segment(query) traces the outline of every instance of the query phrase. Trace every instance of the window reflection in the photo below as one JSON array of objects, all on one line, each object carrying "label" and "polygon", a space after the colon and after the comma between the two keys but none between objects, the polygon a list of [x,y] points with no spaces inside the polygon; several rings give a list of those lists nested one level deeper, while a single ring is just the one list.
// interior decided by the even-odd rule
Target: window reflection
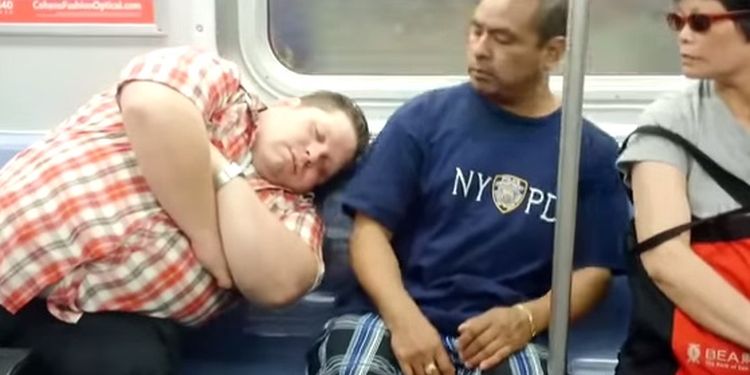
[{"label": "window reflection", "polygon": [[[469,0],[270,0],[270,26],[272,47],[280,61],[291,70],[306,74],[429,75],[460,75],[465,73],[464,60],[464,41],[469,19],[476,1]],[[670,75],[679,73],[678,55],[674,35],[665,25],[662,17],[672,2],[668,0],[591,0],[591,15],[588,69],[589,74],[643,74]]]}]

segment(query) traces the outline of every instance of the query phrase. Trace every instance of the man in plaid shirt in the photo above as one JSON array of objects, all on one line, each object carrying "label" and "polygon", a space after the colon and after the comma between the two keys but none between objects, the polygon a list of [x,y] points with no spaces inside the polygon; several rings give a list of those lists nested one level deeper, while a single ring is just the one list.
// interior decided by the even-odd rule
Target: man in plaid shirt
[{"label": "man in plaid shirt", "polygon": [[166,374],[175,371],[178,343],[177,324],[197,325],[215,315],[240,295],[256,303],[272,306],[290,304],[318,284],[322,274],[322,224],[309,193],[347,167],[366,146],[369,136],[363,113],[346,96],[321,91],[266,107],[242,88],[238,66],[209,52],[184,47],[158,50],[136,58],[124,69],[117,85],[93,98],[40,141],[18,154],[0,172],[0,346],[33,347],[31,366],[36,373],[75,374]]}]

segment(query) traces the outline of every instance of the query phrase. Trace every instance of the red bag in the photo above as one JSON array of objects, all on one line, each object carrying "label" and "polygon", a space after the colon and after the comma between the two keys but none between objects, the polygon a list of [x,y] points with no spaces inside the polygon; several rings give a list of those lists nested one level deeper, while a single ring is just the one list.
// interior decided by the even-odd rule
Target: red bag
[{"label": "red bag", "polygon": [[633,132],[661,136],[683,147],[722,188],[740,204],[741,208],[700,220],[695,219],[689,223],[664,231],[634,246],[629,256],[629,281],[633,298],[633,311],[628,337],[619,355],[617,374],[739,375],[750,375],[750,352],[737,345],[710,332],[692,320],[669,300],[656,286],[646,272],[640,259],[641,254],[687,231],[691,230],[691,246],[694,252],[740,292],[750,299],[750,185],[725,170],[681,136],[658,126],[643,126]]}]

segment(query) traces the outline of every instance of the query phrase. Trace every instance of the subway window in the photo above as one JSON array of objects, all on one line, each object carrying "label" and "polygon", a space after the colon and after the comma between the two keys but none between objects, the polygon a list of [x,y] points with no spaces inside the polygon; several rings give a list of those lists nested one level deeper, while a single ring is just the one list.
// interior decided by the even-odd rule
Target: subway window
[{"label": "subway window", "polygon": [[[269,2],[270,37],[273,50],[280,62],[296,73],[316,75],[464,75],[464,39],[476,0],[274,0]],[[663,16],[672,4],[670,0],[592,0],[587,73],[597,75],[679,75],[679,63],[675,35],[666,27]]]}]

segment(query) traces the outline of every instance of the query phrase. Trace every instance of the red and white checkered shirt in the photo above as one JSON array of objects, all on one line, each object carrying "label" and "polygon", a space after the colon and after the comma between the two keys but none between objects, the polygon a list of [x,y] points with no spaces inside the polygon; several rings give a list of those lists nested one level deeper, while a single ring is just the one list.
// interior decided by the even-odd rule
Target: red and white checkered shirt
[{"label": "red and white checkered shirt", "polygon": [[[74,323],[86,312],[123,311],[173,319],[191,325],[203,322],[237,298],[237,293],[220,289],[213,278],[198,262],[188,240],[159,204],[143,177],[126,134],[117,100],[117,91],[126,81],[143,80],[163,83],[191,99],[203,115],[210,139],[229,159],[239,161],[247,156],[255,128],[255,119],[262,104],[242,89],[238,66],[211,53],[183,47],[158,50],[136,58],[126,67],[117,86],[94,97],[46,137],[20,153],[0,170],[0,304],[14,314],[32,299],[44,295],[51,314],[64,321]],[[310,197],[291,193],[252,176],[248,181],[263,201],[289,229],[299,234],[317,255],[322,270],[322,224]]]}]

